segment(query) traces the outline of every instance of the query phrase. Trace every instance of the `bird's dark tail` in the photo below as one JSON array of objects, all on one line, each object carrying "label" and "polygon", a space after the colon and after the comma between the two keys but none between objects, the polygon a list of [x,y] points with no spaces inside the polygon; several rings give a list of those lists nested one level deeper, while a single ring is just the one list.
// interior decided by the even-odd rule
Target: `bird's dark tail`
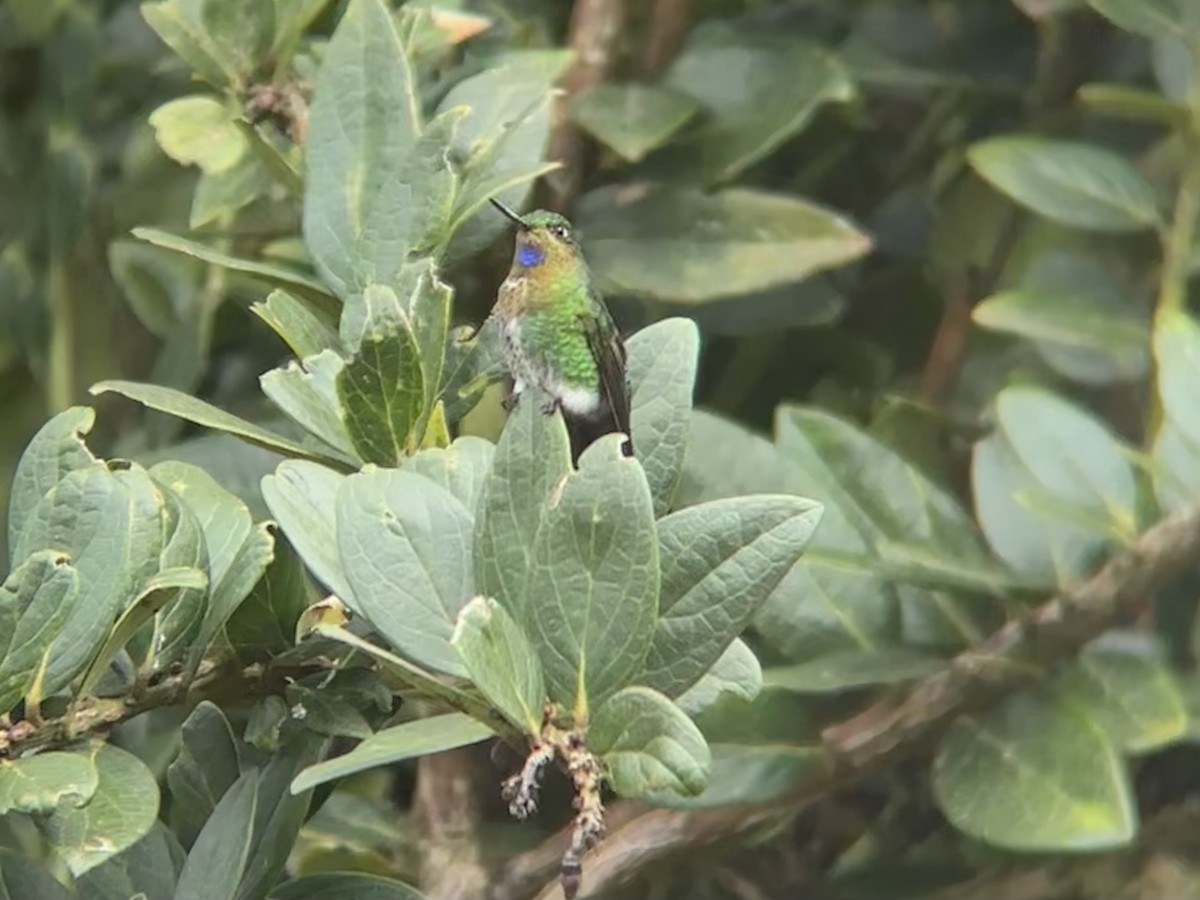
[{"label": "bird's dark tail", "polygon": [[[573,464],[577,466],[580,457],[586,448],[604,435],[621,431],[613,416],[591,417],[587,418],[569,414],[563,411],[563,416],[570,439]],[[622,454],[631,458],[634,454],[631,437],[626,438],[622,445]]]}]

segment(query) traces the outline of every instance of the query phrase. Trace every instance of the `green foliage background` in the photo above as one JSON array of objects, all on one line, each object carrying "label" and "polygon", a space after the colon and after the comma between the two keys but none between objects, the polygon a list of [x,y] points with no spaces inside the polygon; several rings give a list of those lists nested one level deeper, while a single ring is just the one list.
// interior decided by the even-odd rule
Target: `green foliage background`
[{"label": "green foliage background", "polygon": [[[1191,850],[1161,837],[1195,825],[1195,565],[1091,641],[1034,648],[1019,688],[962,709],[931,743],[899,749],[839,784],[829,727],[902,698],[920,680],[991,665],[1009,688],[1014,661],[990,658],[986,637],[1087,578],[1166,516],[1191,512],[1200,494],[1200,328],[1188,293],[1200,264],[1200,5],[1190,0],[659,0],[647,3],[455,0],[6,0],[0,11],[0,476],[7,509],[0,608],[0,897],[169,900],[341,897],[533,896],[554,878],[572,785],[552,773],[536,818],[514,822],[498,799],[526,752],[571,733],[597,762],[618,823],[673,823],[677,851],[705,853],[684,871],[649,853],[619,875],[654,896],[766,897],[1113,896],[1186,896],[1200,885]],[[572,469],[564,427],[528,401],[505,417],[495,334],[484,322],[512,246],[490,199],[565,207],[628,343],[637,461],[604,438]],[[617,875],[587,879],[583,895],[617,896]],[[448,794],[442,751],[470,790]],[[448,887],[446,858],[476,878]]]}]

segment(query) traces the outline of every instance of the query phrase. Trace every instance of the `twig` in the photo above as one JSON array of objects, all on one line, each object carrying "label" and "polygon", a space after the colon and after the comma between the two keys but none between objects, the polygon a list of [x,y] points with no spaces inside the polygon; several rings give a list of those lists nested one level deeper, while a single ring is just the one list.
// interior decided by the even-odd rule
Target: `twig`
[{"label": "twig", "polygon": [[643,76],[653,76],[665,69],[675,56],[685,37],[691,18],[691,0],[657,0],[653,3],[646,29],[646,36],[642,44],[639,62],[639,68]]},{"label": "twig", "polygon": [[625,13],[623,0],[576,0],[570,22],[570,45],[575,55],[574,62],[562,81],[563,92],[555,102],[555,122],[549,144],[549,159],[561,162],[563,167],[545,177],[544,182],[550,195],[546,205],[559,211],[565,211],[577,193],[582,182],[584,141],[570,118],[569,108],[572,98],[581,92],[602,82],[611,68],[617,44],[624,22]]},{"label": "twig", "polygon": [[487,876],[482,863],[478,829],[480,817],[480,782],[473,748],[469,747],[425,756],[419,761],[414,811],[420,827],[421,887],[425,894],[438,900],[467,900],[480,897],[487,883]]},{"label": "twig", "polygon": [[933,406],[939,406],[958,379],[964,361],[971,328],[972,299],[971,279],[965,276],[959,285],[949,292],[945,298],[941,319],[932,343],[920,379],[919,394],[923,401]]},{"label": "twig", "polygon": [[[1108,563],[1088,581],[1057,596],[1020,619],[1007,624],[980,645],[959,655],[942,671],[922,681],[897,704],[880,703],[822,733],[828,766],[789,794],[771,803],[701,812],[654,810],[640,815],[622,827],[612,827],[610,837],[587,858],[580,897],[603,895],[649,868],[686,853],[690,855],[796,813],[812,801],[927,747],[959,715],[987,705],[1023,686],[1052,663],[1068,658],[1118,619],[1130,615],[1149,603],[1155,591],[1194,563],[1200,554],[1200,505],[1169,515]],[[538,894],[540,900],[560,897],[558,885],[551,882]],[[514,884],[505,873],[499,883]],[[497,894],[499,900],[523,895]]]}]

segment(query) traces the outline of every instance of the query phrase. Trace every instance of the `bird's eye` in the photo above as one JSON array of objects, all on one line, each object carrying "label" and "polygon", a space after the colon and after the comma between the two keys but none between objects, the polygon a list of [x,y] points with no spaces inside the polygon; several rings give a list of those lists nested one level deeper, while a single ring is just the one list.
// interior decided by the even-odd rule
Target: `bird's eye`
[{"label": "bird's eye", "polygon": [[568,229],[564,226],[555,226],[551,229],[554,236],[563,240],[567,239],[569,234]]}]

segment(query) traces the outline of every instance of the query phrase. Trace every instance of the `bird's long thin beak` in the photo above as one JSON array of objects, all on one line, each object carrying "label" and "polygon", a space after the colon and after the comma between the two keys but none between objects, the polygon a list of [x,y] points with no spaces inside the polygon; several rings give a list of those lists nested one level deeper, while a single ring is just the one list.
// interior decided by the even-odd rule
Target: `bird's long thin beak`
[{"label": "bird's long thin beak", "polygon": [[529,226],[512,210],[504,204],[493,197],[489,199],[490,203],[506,217],[514,223],[519,229],[525,229]]}]

